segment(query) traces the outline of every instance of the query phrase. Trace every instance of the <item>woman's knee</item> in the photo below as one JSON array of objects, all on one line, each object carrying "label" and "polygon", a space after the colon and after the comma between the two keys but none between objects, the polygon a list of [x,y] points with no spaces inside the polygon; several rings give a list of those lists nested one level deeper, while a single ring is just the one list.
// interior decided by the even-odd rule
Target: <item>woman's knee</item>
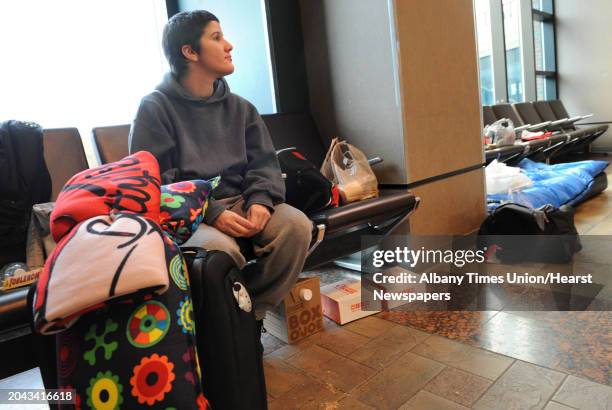
[{"label": "woman's knee", "polygon": [[222,239],[211,240],[201,246],[207,250],[213,251],[212,250],[225,252],[231,257],[239,268],[241,268],[246,264],[246,260],[242,254],[240,249],[235,240],[231,239],[226,240]]},{"label": "woman's knee", "polygon": [[280,204],[275,211],[275,214],[280,211],[278,224],[282,229],[284,235],[287,239],[308,245],[312,239],[313,223],[303,212],[287,204]]},{"label": "woman's knee", "polygon": [[233,259],[237,266],[241,268],[246,264],[246,260],[242,254],[239,246],[235,239],[225,234],[210,226],[202,224],[190,239],[184,244],[187,246],[195,246],[203,248],[210,251],[222,251],[228,254]]}]

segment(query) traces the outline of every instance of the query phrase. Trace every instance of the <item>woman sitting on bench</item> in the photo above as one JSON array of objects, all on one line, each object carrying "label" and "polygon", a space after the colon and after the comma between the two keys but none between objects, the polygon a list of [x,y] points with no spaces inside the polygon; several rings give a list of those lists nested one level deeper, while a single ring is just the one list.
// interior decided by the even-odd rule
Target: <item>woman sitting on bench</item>
[{"label": "woman sitting on bench", "polygon": [[278,305],[294,283],[303,267],[312,233],[312,223],[302,212],[284,203],[285,190],[274,148],[267,130],[255,107],[244,99],[230,92],[228,84],[223,78],[234,71],[231,55],[232,45],[225,39],[217,18],[207,11],[181,12],[172,17],[165,26],[163,34],[163,48],[171,68],[155,91],[143,98],[130,132],[130,154],[142,150],[150,151],[158,160],[164,184],[188,179],[209,179],[221,174],[221,180],[207,209],[203,223],[186,245],[202,247],[209,250],[220,250],[228,253],[240,268],[246,263],[235,238],[249,238],[258,261],[259,268],[257,273],[246,278],[254,307],[256,319],[262,320],[266,311]]}]

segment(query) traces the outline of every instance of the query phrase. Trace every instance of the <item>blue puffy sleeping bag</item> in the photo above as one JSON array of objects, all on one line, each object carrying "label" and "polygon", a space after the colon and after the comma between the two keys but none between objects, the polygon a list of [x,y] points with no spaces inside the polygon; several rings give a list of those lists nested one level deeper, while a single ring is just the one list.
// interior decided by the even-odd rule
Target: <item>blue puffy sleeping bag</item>
[{"label": "blue puffy sleeping bag", "polygon": [[579,202],[592,186],[594,178],[610,164],[606,161],[591,160],[551,165],[532,161],[524,158],[517,166],[533,181],[533,185],[510,195],[506,193],[500,194],[487,195],[488,210],[491,211],[503,203],[512,202],[518,203],[535,208],[548,204],[558,207],[565,204],[573,205]]}]

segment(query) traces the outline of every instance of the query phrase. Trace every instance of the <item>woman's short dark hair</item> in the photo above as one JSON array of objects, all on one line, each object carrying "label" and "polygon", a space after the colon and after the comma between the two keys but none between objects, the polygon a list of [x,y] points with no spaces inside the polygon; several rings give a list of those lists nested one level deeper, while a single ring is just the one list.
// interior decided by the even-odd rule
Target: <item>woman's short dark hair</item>
[{"label": "woman's short dark hair", "polygon": [[189,45],[195,52],[200,53],[200,38],[205,28],[210,21],[219,21],[217,17],[208,11],[201,10],[191,11],[181,12],[171,17],[164,27],[162,44],[164,52],[173,73],[180,78],[186,72],[187,66],[187,61],[184,56],[181,49],[185,45]]}]

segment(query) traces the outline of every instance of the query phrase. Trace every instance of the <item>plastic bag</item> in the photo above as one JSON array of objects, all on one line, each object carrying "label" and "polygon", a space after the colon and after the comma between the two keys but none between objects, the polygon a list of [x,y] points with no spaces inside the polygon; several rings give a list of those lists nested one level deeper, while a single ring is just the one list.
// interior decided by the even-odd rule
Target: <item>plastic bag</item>
[{"label": "plastic bag", "polygon": [[517,189],[510,189],[508,192],[508,199],[501,203],[513,203],[521,205],[529,208],[534,209],[533,196],[532,198],[533,192],[531,192],[528,194],[524,192],[522,188]]},{"label": "plastic bag", "polygon": [[510,167],[503,163],[493,160],[490,164],[486,166],[485,171],[487,191],[488,195],[503,193],[510,191],[516,191],[533,184],[532,180],[517,167]]},{"label": "plastic bag", "polygon": [[495,144],[497,146],[514,145],[515,139],[514,124],[510,119],[504,118],[497,121],[492,124],[485,127],[485,136],[491,144]]},{"label": "plastic bag", "polygon": [[358,149],[352,145],[334,138],[321,167],[321,173],[335,183],[338,187],[340,197],[343,203],[348,203],[369,198],[378,197],[379,193],[378,188],[378,181],[369,164],[366,156]]}]

